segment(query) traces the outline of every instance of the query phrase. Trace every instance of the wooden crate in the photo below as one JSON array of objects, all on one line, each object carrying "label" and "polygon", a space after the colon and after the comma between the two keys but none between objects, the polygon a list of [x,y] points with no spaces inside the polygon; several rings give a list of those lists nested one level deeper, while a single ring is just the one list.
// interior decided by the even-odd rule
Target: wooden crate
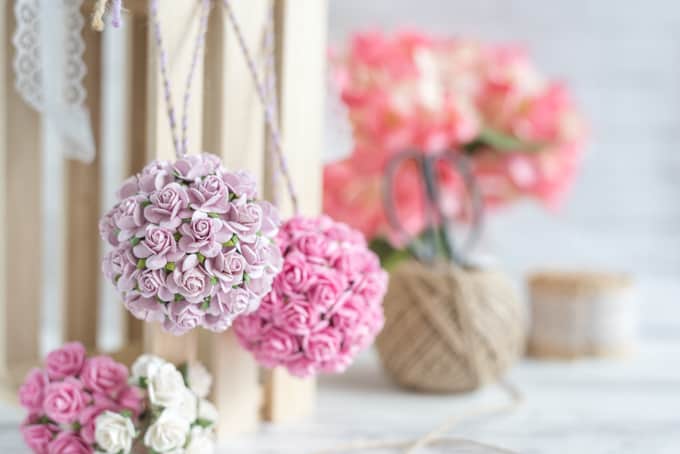
[{"label": "wooden crate", "polygon": [[[41,188],[42,145],[40,115],[24,103],[14,88],[11,39],[15,25],[12,1],[2,0],[0,42],[2,68],[0,137],[4,137],[0,161],[0,180],[5,187],[0,192],[0,290],[0,376],[9,397],[28,369],[40,362],[41,300],[44,280],[40,273],[43,249],[40,240],[43,228]],[[157,325],[145,325],[127,316],[123,327],[125,346],[116,356],[127,363],[144,350],[177,362],[195,358],[205,361],[214,375],[214,398],[221,414],[219,436],[254,429],[261,420],[279,421],[297,419],[313,410],[315,381],[294,379],[283,370],[263,371],[237,343],[231,331],[220,335],[195,331],[179,338],[163,333]],[[326,0],[275,0],[281,126],[285,148],[300,195],[302,213],[315,214],[320,210],[322,105],[325,75]],[[265,171],[267,139],[262,110],[243,59],[222,7],[216,5],[211,19],[205,61],[200,64],[190,108],[190,153],[203,150],[219,154],[229,169],[247,169],[260,178],[263,195],[269,196],[279,189]],[[97,350],[100,285],[107,285],[100,273],[101,250],[97,222],[104,209],[101,202],[103,160],[99,156],[92,165],[69,161],[64,164],[63,265],[63,298],[64,340],[80,340],[92,351]],[[151,159],[174,159],[158,68],[157,51],[148,22],[148,0],[128,0],[124,28],[107,32],[125,34],[127,67],[125,101],[129,134],[126,150],[120,155],[128,175],[134,173]],[[171,8],[161,4],[160,15],[169,58],[169,69],[174,93],[182,93],[197,27],[200,2],[196,0],[173,0]],[[104,107],[102,79],[103,36],[85,27],[88,102],[97,143],[102,145],[101,122]],[[251,49],[261,51],[269,8],[269,0],[233,0],[233,5]],[[292,214],[284,192],[280,195],[282,215]]]}]

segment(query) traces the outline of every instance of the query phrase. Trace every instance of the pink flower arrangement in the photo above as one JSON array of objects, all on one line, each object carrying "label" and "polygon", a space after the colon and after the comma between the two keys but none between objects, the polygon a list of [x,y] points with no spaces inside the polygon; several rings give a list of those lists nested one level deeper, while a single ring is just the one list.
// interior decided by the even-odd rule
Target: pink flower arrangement
[{"label": "pink flower arrangement", "polygon": [[119,201],[100,221],[101,236],[114,248],[103,259],[103,272],[113,283],[123,299],[125,307],[137,318],[150,322],[160,322],[167,331],[179,335],[199,326],[218,332],[226,330],[237,316],[255,310],[271,287],[272,280],[281,268],[281,257],[274,240],[280,223],[277,211],[269,202],[258,200],[253,178],[245,172],[227,172],[215,155],[204,154],[188,156],[175,162],[155,161],[146,166],[142,172],[125,181],[118,193]]},{"label": "pink flower arrangement", "polygon": [[80,454],[94,453],[95,440],[94,435],[96,418],[104,412],[117,412],[137,416],[141,413],[143,404],[132,386],[128,385],[128,371],[126,367],[105,356],[87,358],[84,347],[79,343],[69,343],[47,355],[44,368],[30,371],[19,391],[19,401],[28,412],[28,416],[22,425],[21,430],[26,444],[37,454],[67,453]]},{"label": "pink flower arrangement", "polygon": [[357,353],[370,345],[383,325],[382,299],[386,290],[387,276],[380,266],[377,256],[367,248],[366,241],[360,232],[324,216],[312,219],[297,216],[284,223],[276,240],[284,258],[282,272],[275,278],[272,290],[264,299],[258,310],[235,321],[234,328],[242,346],[253,353],[258,361],[266,367],[284,366],[294,375],[305,377],[321,372],[341,372],[350,364]]},{"label": "pink flower arrangement", "polygon": [[[553,208],[558,206],[575,175],[581,158],[586,136],[583,119],[574,106],[565,85],[545,79],[522,50],[511,46],[494,46],[467,40],[439,38],[416,32],[404,32],[388,37],[376,31],[356,35],[345,53],[335,57],[336,79],[354,131],[355,147],[349,158],[327,165],[324,170],[324,209],[326,213],[361,230],[368,238],[391,235],[382,206],[382,185],[386,163],[395,153],[408,149],[416,149],[426,153],[452,149],[467,153],[487,207],[501,206],[522,197],[534,198]],[[414,189],[418,175],[413,168],[406,167],[400,170],[394,194],[402,218],[413,235],[423,230],[424,222],[421,193]],[[463,216],[465,188],[459,177],[443,167],[439,169],[444,209],[452,216]]]}]

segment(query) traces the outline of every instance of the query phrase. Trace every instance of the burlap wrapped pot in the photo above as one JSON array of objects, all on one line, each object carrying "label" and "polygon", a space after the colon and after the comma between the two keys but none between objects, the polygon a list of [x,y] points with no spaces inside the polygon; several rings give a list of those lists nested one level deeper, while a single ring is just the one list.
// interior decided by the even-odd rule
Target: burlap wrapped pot
[{"label": "burlap wrapped pot", "polygon": [[514,287],[502,272],[479,269],[464,269],[448,263],[427,265],[411,260],[401,263],[391,273],[388,290],[385,300],[385,326],[377,341],[377,347],[383,366],[391,377],[402,387],[429,392],[463,392],[473,390],[487,383],[496,381],[523,353],[525,344],[526,322],[525,310]]}]

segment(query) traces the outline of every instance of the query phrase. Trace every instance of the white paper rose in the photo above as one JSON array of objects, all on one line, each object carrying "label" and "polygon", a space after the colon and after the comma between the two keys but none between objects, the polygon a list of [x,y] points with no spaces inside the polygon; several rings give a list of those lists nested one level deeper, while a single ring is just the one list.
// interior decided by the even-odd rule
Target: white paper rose
[{"label": "white paper rose", "polygon": [[218,419],[218,413],[217,409],[214,404],[204,399],[199,402],[198,409],[198,419],[202,422],[210,422],[212,426]]},{"label": "white paper rose", "polygon": [[186,444],[188,433],[189,435],[190,424],[186,418],[173,409],[165,409],[154,423],[148,429],[144,438],[144,444],[155,451],[161,453],[165,453],[169,451],[181,448]]},{"label": "white paper rose", "polygon": [[131,419],[120,414],[107,411],[99,415],[95,421],[95,440],[100,449],[109,454],[128,453],[131,449],[133,441],[135,437],[135,428]]},{"label": "white paper rose", "polygon": [[159,367],[153,375],[148,378],[148,392],[150,401],[154,405],[169,408],[175,408],[182,404],[184,397],[184,392],[186,389],[182,375],[172,364],[166,363]]},{"label": "white paper rose", "polygon": [[196,421],[198,413],[198,399],[194,393],[188,388],[184,388],[182,395],[182,399],[180,403],[177,408],[177,412],[187,419],[190,424]]},{"label": "white paper rose", "polygon": [[215,448],[215,441],[212,432],[199,427],[194,427],[191,432],[190,440],[185,449],[185,454],[214,454]]},{"label": "white paper rose", "polygon": [[146,354],[139,357],[133,364],[131,369],[132,375],[131,379],[133,383],[139,383],[140,378],[148,378],[154,375],[160,368],[162,366],[168,362],[159,357]]},{"label": "white paper rose", "polygon": [[206,398],[210,391],[212,383],[212,377],[204,365],[198,362],[190,362],[187,367],[187,381],[190,389],[201,399]]}]

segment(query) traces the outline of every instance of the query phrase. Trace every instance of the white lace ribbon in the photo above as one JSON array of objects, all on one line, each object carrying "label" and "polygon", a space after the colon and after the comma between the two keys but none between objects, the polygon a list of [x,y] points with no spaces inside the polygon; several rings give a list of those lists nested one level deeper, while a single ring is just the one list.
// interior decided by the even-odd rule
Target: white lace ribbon
[{"label": "white lace ribbon", "polygon": [[26,102],[53,122],[62,138],[64,144],[62,148],[67,157],[88,163],[93,161],[96,153],[89,112],[85,106],[86,92],[83,82],[87,69],[83,59],[85,45],[81,34],[85,23],[81,10],[83,0],[15,0],[15,13],[17,26],[13,39],[15,50],[14,66],[16,81],[16,88]]}]

